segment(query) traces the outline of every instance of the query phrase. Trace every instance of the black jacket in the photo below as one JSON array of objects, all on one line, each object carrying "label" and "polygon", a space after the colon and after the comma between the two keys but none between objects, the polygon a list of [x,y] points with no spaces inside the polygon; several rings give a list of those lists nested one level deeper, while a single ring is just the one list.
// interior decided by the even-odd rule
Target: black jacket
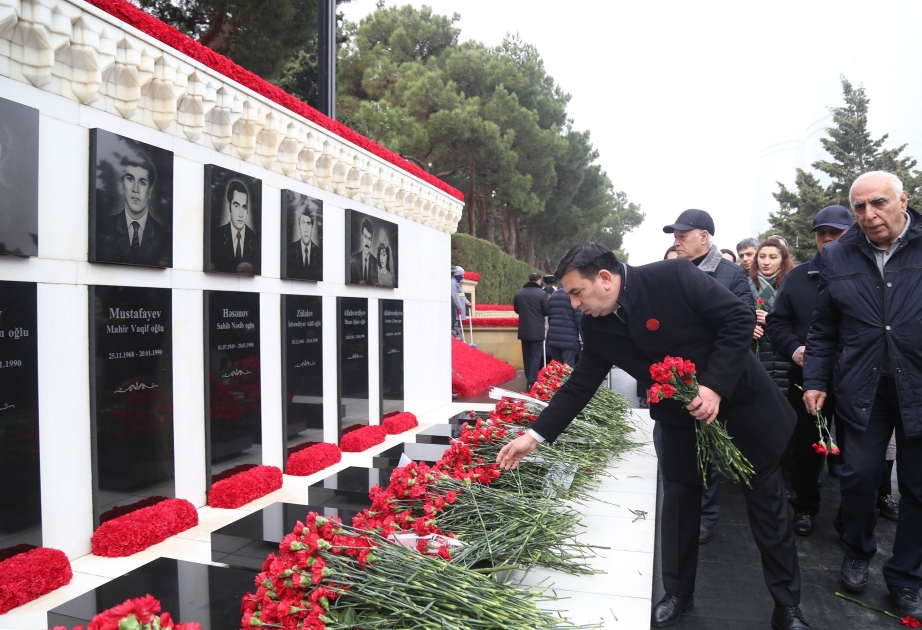
[{"label": "black jacket", "polygon": [[721,252],[714,244],[710,249],[704,259],[698,266],[699,270],[703,271],[712,277],[742,300],[754,313],[755,310],[755,302],[751,292],[746,272],[739,266],[724,259]]},{"label": "black jacket", "polygon": [[133,260],[131,254],[131,240],[125,211],[99,220],[95,237],[95,255],[94,262],[106,262],[161,267],[172,267],[172,232],[162,224],[155,220],[149,211],[140,245],[139,259]]},{"label": "black jacket", "polygon": [[321,246],[315,243],[311,244],[309,260],[305,261],[301,240],[288,243],[286,261],[286,266],[282,278],[293,278],[319,281],[323,280],[323,256]]},{"label": "black jacket", "polygon": [[[792,364],[791,360],[777,351],[770,340],[769,335],[764,334],[761,338],[753,342],[753,349],[768,374],[785,395],[789,395],[789,379],[788,374]],[[750,280],[751,291],[754,302],[761,297],[765,302],[763,308],[768,311],[766,318],[773,311],[776,303],[777,293],[774,289],[770,291],[766,290],[760,294],[754,283]]]},{"label": "black jacket", "polygon": [[580,350],[579,328],[583,313],[578,309],[572,307],[569,295],[561,288],[550,295],[548,306],[548,321],[547,344],[553,347],[572,349]]},{"label": "black jacket", "polygon": [[514,295],[514,311],[519,315],[518,334],[519,339],[532,341],[545,339],[545,318],[548,314],[548,297],[544,290],[536,283],[528,282]]},{"label": "black jacket", "polygon": [[[775,296],[774,309],[766,317],[766,332],[775,351],[787,359],[792,359],[794,353],[800,346],[805,346],[811,320],[816,302],[819,276],[822,266],[822,256],[818,252],[809,263],[800,265],[786,275]],[[803,369],[792,361],[788,374],[792,386],[803,384]]]},{"label": "black jacket", "polygon": [[807,339],[804,372],[804,389],[825,391],[831,376],[837,399],[836,414],[860,430],[866,429],[875,399],[886,350],[889,348],[905,434],[909,437],[922,437],[922,290],[922,215],[910,208],[908,213],[912,222],[906,236],[891,255],[882,278],[865,234],[856,225],[824,249],[816,306]]},{"label": "black jacket", "polygon": [[[554,441],[591,398],[614,364],[648,387],[651,383],[648,367],[666,356],[678,356],[696,363],[699,382],[722,395],[719,415],[737,446],[753,465],[757,474],[776,464],[791,437],[796,419],[794,411],[751,352],[750,347],[755,320],[754,313],[727,289],[701,273],[688,260],[677,259],[636,267],[622,265],[622,283],[618,313],[603,317],[583,317],[582,324],[584,345],[580,361],[567,381],[531,427],[546,440]],[[665,444],[660,459],[664,475],[669,480],[692,484],[700,482],[694,442],[686,448],[674,449]],[[689,426],[696,421],[678,401],[667,400],[651,405],[651,417],[659,422]]]},{"label": "black jacket", "polygon": [[244,225],[244,231],[242,259],[239,263],[236,259],[234,233],[230,222],[219,227],[211,241],[211,253],[210,270],[219,272],[232,273],[238,273],[238,266],[242,263],[247,263],[252,267],[253,275],[261,275],[261,243],[259,235],[248,226]]}]

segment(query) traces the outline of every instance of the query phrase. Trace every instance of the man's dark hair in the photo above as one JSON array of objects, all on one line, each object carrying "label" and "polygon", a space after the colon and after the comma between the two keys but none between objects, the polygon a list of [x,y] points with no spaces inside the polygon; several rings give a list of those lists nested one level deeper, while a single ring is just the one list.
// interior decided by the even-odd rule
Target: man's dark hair
[{"label": "man's dark hair", "polygon": [[233,180],[228,183],[226,197],[229,204],[232,203],[234,192],[239,192],[245,195],[248,203],[249,199],[249,193],[244,183],[238,180]]},{"label": "man's dark hair", "polygon": [[737,244],[736,248],[738,253],[739,252],[744,249],[752,248],[753,249],[758,249],[759,245],[759,241],[754,238],[750,237],[744,239]]},{"label": "man's dark hair", "polygon": [[542,276],[540,273],[534,272],[529,274],[528,278],[529,282],[534,282],[536,283],[541,280]]},{"label": "man's dark hair", "polygon": [[669,254],[677,251],[674,245],[669,247],[666,251],[664,255],[664,260],[668,259]]},{"label": "man's dark hair", "polygon": [[148,180],[151,187],[155,184],[156,178],[156,171],[150,159],[142,152],[138,151],[133,151],[121,157],[120,164],[124,172],[130,166],[146,169],[148,176]]},{"label": "man's dark hair", "polygon": [[603,268],[613,273],[618,273],[620,269],[620,264],[615,254],[606,246],[598,242],[584,240],[573,246],[561,259],[556,267],[554,275],[559,280],[570,271],[577,270],[585,278],[593,280]]},{"label": "man's dark hair", "polygon": [[734,263],[738,262],[737,255],[736,253],[729,249],[720,249],[721,254],[728,254],[733,258],[732,262]]},{"label": "man's dark hair", "polygon": [[372,236],[374,233],[372,225],[370,220],[366,218],[362,220],[360,232],[364,232],[366,229]]}]

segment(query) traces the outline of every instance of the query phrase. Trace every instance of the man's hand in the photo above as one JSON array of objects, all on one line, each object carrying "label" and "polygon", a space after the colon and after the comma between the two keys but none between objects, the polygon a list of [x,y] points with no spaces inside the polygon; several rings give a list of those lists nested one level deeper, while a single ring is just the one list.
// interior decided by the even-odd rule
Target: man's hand
[{"label": "man's hand", "polygon": [[757,340],[761,338],[764,334],[763,328],[759,325],[756,325],[754,329],[753,338],[753,339]]},{"label": "man's hand", "polygon": [[529,433],[525,433],[506,445],[499,453],[497,457],[497,462],[502,470],[513,470],[517,468],[522,459],[535,450],[539,443]]},{"label": "man's hand", "polygon": [[817,411],[821,411],[828,393],[817,390],[808,390],[803,394],[803,399],[808,413],[812,415],[816,415]]},{"label": "man's hand", "polygon": [[715,420],[718,414],[720,402],[723,399],[721,395],[707,387],[699,384],[699,395],[690,402],[686,407],[694,418],[705,421],[710,424]]},{"label": "man's hand", "polygon": [[799,346],[793,355],[792,359],[797,365],[803,367],[804,363],[804,358],[805,346]]},{"label": "man's hand", "polygon": [[761,309],[756,311],[757,323],[760,325],[764,326],[766,323],[767,311]]}]

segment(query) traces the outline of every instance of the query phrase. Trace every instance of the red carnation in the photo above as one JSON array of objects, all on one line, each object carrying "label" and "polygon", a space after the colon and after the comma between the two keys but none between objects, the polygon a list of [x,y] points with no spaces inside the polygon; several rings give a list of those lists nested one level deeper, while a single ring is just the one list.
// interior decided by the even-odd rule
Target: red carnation
[{"label": "red carnation", "polygon": [[911,628],[917,628],[922,627],[922,623],[920,623],[916,618],[909,616],[901,618],[902,624]]},{"label": "red carnation", "polygon": [[828,451],[824,443],[819,442],[812,445],[812,446],[816,453],[823,455],[828,455]]}]

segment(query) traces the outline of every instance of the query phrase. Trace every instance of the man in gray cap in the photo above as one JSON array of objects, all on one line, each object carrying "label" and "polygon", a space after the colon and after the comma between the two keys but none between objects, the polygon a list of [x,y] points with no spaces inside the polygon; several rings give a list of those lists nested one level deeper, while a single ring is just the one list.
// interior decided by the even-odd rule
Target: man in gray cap
[{"label": "man in gray cap", "polygon": [[[824,207],[814,216],[812,229],[818,252],[808,264],[800,265],[787,274],[775,297],[774,310],[766,316],[767,332],[773,348],[792,360],[789,376],[788,398],[798,417],[790,448],[791,481],[795,496],[791,502],[795,512],[794,533],[805,537],[813,532],[813,520],[818,512],[820,501],[818,477],[824,462],[824,456],[816,452],[812,446],[817,440],[818,435],[814,416],[808,413],[803,398],[803,369],[806,341],[817,298],[818,283],[822,265],[822,254],[825,247],[842,236],[854,221],[848,209],[839,205]],[[832,419],[835,413],[835,397],[831,392],[823,407],[825,418]],[[834,392],[830,386],[827,391]]]},{"label": "man in gray cap", "polygon": [[456,265],[451,267],[452,283],[452,336],[459,339],[463,338],[461,321],[462,322],[467,307],[470,303],[466,296],[460,283],[464,276],[465,270],[461,267]]},{"label": "man in gray cap", "polygon": [[[739,266],[723,258],[721,251],[710,241],[715,232],[714,220],[705,210],[689,209],[682,212],[674,223],[664,227],[663,232],[674,234],[674,246],[679,258],[687,259],[733,293],[755,313],[755,302],[747,280],[746,272]],[[711,539],[716,524],[719,519],[719,492],[721,476],[716,466],[710,464],[708,485],[702,495],[701,521],[699,535],[699,544],[707,544]]]}]

